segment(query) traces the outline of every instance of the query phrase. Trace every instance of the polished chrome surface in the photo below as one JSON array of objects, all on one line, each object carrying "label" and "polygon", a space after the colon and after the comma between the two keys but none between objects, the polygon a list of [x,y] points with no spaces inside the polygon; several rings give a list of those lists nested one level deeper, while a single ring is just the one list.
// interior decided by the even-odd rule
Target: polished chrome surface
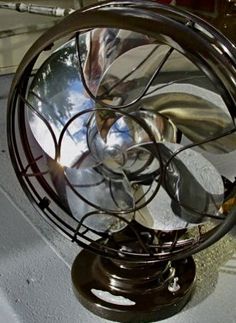
[{"label": "polished chrome surface", "polygon": [[[63,311],[57,312],[57,318],[67,322],[69,316],[71,321],[75,322],[79,320],[84,323],[110,323],[110,321],[94,316],[81,308],[72,292],[68,272],[65,268],[65,262],[69,265],[80,250],[79,246],[62,237],[56,230],[40,217],[26,198],[22,190],[17,188],[19,184],[15,175],[12,171],[12,165],[6,153],[2,153],[0,167],[2,180],[1,184],[2,188],[1,199],[2,224],[0,237],[1,241],[2,257],[12,255],[10,266],[9,261],[1,261],[1,271],[6,273],[5,279],[1,280],[1,291],[8,296],[8,301],[12,306],[11,311],[17,312],[19,308],[19,302],[15,302],[16,293],[21,295],[21,304],[31,302],[31,308],[43,313],[35,319],[34,323],[42,323],[42,316],[58,308],[63,304]],[[214,308],[211,314],[211,320],[223,322],[229,320],[233,321],[235,314],[233,310],[235,303],[234,299],[236,287],[235,273],[236,259],[232,256],[236,249],[236,240],[228,235],[215,246],[196,255],[198,275],[198,284],[187,310],[183,311],[176,317],[167,320],[168,323],[197,323],[204,320],[209,313],[209,308]],[[6,99],[12,76],[1,77],[0,100],[1,110],[5,116],[6,110]],[[35,288],[29,289],[29,285],[24,283],[31,276],[33,272],[39,279],[44,276],[44,280],[35,293]],[[221,159],[221,166],[234,174],[236,158],[235,154],[230,158]],[[1,134],[0,138],[1,146],[5,149],[7,136],[5,118],[3,118],[0,127]],[[20,257],[15,257],[16,245],[20,250],[25,250],[25,240],[33,248],[28,248],[30,254],[22,252]],[[21,317],[24,323],[31,323],[28,313],[27,307]],[[4,315],[4,298],[0,303],[1,318],[8,322]],[[12,210],[11,205],[15,206],[20,201],[25,201],[21,205],[21,209]],[[3,202],[7,195],[12,196],[11,201]],[[35,246],[40,245],[40,251],[36,252]],[[29,226],[29,221],[36,223],[33,227]],[[219,299],[224,300],[219,307]],[[58,257],[59,264],[53,257]],[[14,323],[13,317],[8,320]],[[57,284],[59,276],[61,283]],[[20,278],[23,284],[18,284]],[[20,230],[24,234],[17,234]],[[229,270],[233,265],[233,271]],[[47,302],[44,301],[47,294]],[[49,317],[49,323],[53,319]],[[15,236],[11,232],[16,232]],[[50,245],[45,242],[49,241]]]},{"label": "polished chrome surface", "polygon": [[[137,262],[170,261],[189,256],[213,244],[229,231],[235,223],[235,210],[226,208],[231,190],[235,185],[217,165],[218,153],[211,153],[213,141],[234,134],[236,130],[234,125],[236,96],[236,47],[210,25],[190,14],[152,1],[129,1],[125,0],[99,4],[73,13],[40,37],[26,54],[13,81],[9,97],[8,112],[8,144],[13,165],[19,180],[26,193],[43,216],[51,222],[68,237],[82,246],[103,256]],[[213,129],[191,133],[191,123],[180,122],[180,117],[168,116],[160,111],[155,104],[160,93],[169,96],[176,92],[193,95],[213,104],[213,119],[218,118],[215,106],[222,109],[226,123],[229,127],[222,131],[221,121],[214,121]],[[134,220],[138,212],[153,203],[163,190],[174,209],[176,219],[184,221],[176,232],[170,231],[165,223],[167,233],[142,226]],[[221,191],[211,191],[198,178],[179,156],[192,148],[204,156],[216,167],[219,174],[227,177],[223,179],[225,194],[221,207]],[[102,175],[104,179],[111,182],[109,193],[112,200],[108,209],[97,205],[100,196],[91,197],[88,186],[98,184],[88,179],[86,190],[75,181],[77,172],[86,174],[90,170]],[[129,231],[139,248],[121,249],[124,241],[116,241],[120,247],[101,244],[100,239],[110,242],[116,236],[112,234],[113,223],[105,224],[112,218],[129,225],[124,229]],[[82,88],[78,92],[82,97],[71,104],[61,98],[63,108],[60,116],[60,102],[55,100],[63,91],[67,100],[71,82],[62,81],[63,87],[59,87],[60,79],[68,78],[67,67]],[[53,47],[62,57],[58,61],[61,72],[57,74],[53,56],[43,64],[44,73],[33,73],[36,60],[41,60],[48,49]],[[193,203],[193,210],[187,204],[181,192],[180,179],[185,183],[193,185],[201,198],[208,214],[199,207],[193,193],[188,196]],[[87,203],[89,212],[83,215],[70,210],[79,208],[79,201]],[[183,148],[169,156],[169,143],[180,144]],[[94,43],[97,47],[85,45],[89,34],[102,40]],[[75,40],[73,60],[68,59],[68,44]],[[86,66],[93,66],[88,75],[99,75],[95,82],[86,77]],[[107,218],[99,225],[91,219],[97,215]],[[121,133],[123,125],[128,137],[114,135],[116,127]],[[126,206],[120,204],[120,189],[125,195]],[[68,194],[71,189],[76,199],[69,203]],[[156,205],[151,214],[152,223],[157,217]],[[128,50],[123,50],[123,39],[129,43]],[[162,129],[152,131],[163,124],[167,127],[164,133]],[[113,186],[117,192],[117,200],[112,198]],[[109,85],[109,76],[115,76],[116,81]],[[196,92],[198,88],[206,88],[208,93]],[[207,175],[211,177],[214,166],[210,166]],[[210,219],[215,220],[202,226],[201,222]],[[48,95],[46,104],[40,94]],[[186,224],[196,226],[192,229],[186,229]],[[155,65],[152,49],[156,54],[157,60]],[[173,177],[168,172],[170,166],[173,170]],[[90,220],[92,227],[83,225]],[[150,55],[144,57],[145,48]],[[75,105],[78,112],[71,113]],[[231,154],[234,147],[227,147]],[[99,61],[99,56],[104,62],[108,60],[109,64]],[[180,106],[190,105],[185,101]],[[63,47],[65,52],[63,66]],[[210,99],[213,94],[217,100]],[[121,82],[126,85],[122,90]],[[81,110],[80,102],[85,105]],[[140,32],[140,39],[135,39]],[[138,133],[138,138],[132,135]]]},{"label": "polished chrome surface", "polygon": [[[32,133],[51,165],[53,160],[60,165],[60,180],[54,181],[55,189],[68,206],[74,217],[85,225],[96,231],[118,230],[123,228],[134,218],[141,224],[149,228],[167,231],[181,229],[207,221],[212,216],[216,217],[221,215],[219,211],[224,199],[224,187],[220,174],[211,163],[198,152],[188,148],[184,150],[178,143],[182,132],[182,141],[191,144],[199,144],[200,151],[207,151],[213,153],[223,153],[233,151],[236,145],[235,133],[214,141],[210,139],[234,128],[234,123],[224,101],[212,84],[197,67],[182,55],[169,46],[160,44],[152,38],[134,32],[118,29],[98,28],[80,34],[58,49],[42,66],[36,74],[30,87],[26,103],[28,107],[27,116]],[[198,82],[205,82],[210,89],[201,89],[195,94]],[[57,175],[58,169],[51,167],[50,171],[54,179]],[[116,217],[119,212],[125,221]],[[178,73],[184,68],[184,73]]]},{"label": "polished chrome surface", "polygon": [[[153,200],[144,208],[138,211],[135,218],[138,222],[145,226],[153,229],[166,231],[186,228],[190,226],[202,223],[207,220],[207,214],[213,214],[217,215],[224,199],[224,187],[222,179],[216,168],[205,158],[199,153],[191,149],[181,151],[182,146],[178,144],[165,143],[160,145],[161,155],[167,166],[164,180],[162,186]],[[173,153],[177,153],[176,157],[173,157]]]},{"label": "polished chrome surface", "polygon": [[[91,95],[112,106],[124,104],[126,100],[123,96],[130,95],[127,91],[127,84],[140,78],[140,74],[137,76],[134,70],[138,67],[145,71],[146,70],[149,74],[153,74],[155,70],[150,64],[155,58],[158,46],[153,44],[153,39],[145,35],[127,30],[108,28],[97,28],[90,31],[78,35],[78,44],[79,57],[81,64],[85,87]],[[127,67],[127,61],[121,58],[127,53],[129,54],[129,60],[132,66]],[[137,53],[135,48],[139,47],[139,55],[133,59],[133,52]],[[135,93],[137,92],[137,84],[133,89]],[[133,73],[128,73],[130,69]],[[130,97],[127,101],[130,102]]]},{"label": "polished chrome surface", "polygon": [[[120,212],[130,210],[133,208],[133,197],[130,190],[130,186],[126,187],[126,183],[124,180],[114,181],[104,178],[103,174],[99,173],[99,171],[92,168],[83,169],[67,168],[65,172],[66,177],[70,184],[71,185],[66,185],[66,197],[73,216],[79,221],[83,220],[83,225],[100,232],[109,231],[113,232],[114,231],[120,230],[125,227],[128,223],[121,220],[113,215],[109,215],[109,211],[112,212],[119,210]],[[124,218],[128,221],[132,219],[133,215],[126,212]],[[109,210],[106,215],[95,211],[97,210],[105,210],[103,209]],[[83,219],[84,215],[91,212],[91,215]]]},{"label": "polished chrome surface", "polygon": [[219,154],[228,153],[235,150],[236,146],[236,136],[234,133],[216,140],[215,139],[205,144],[201,144],[201,142],[211,137],[219,136],[232,129],[234,129],[234,122],[221,97],[217,94],[209,90],[192,85],[185,85],[183,90],[183,86],[178,84],[173,86],[169,86],[167,92],[161,89],[156,91],[155,95],[144,98],[142,104],[149,111],[156,111],[170,119],[192,143],[200,144],[200,147],[208,152]]},{"label": "polished chrome surface", "polygon": [[[40,118],[33,110],[28,110],[29,122],[33,133],[36,139],[42,148],[50,157],[54,158],[56,153],[52,135],[48,128],[51,128],[57,140],[58,140],[63,129],[67,122],[76,114],[95,106],[93,102],[84,89],[79,72],[79,67],[78,58],[75,45],[75,40],[72,40],[54,53],[39,70],[36,75],[31,86],[28,98],[29,103],[40,114]],[[68,126],[66,133],[62,141],[61,145],[60,164],[70,166],[81,152],[85,152],[87,148],[86,139],[87,123],[91,114],[87,113],[76,119]],[[46,120],[49,125],[47,127]]]}]

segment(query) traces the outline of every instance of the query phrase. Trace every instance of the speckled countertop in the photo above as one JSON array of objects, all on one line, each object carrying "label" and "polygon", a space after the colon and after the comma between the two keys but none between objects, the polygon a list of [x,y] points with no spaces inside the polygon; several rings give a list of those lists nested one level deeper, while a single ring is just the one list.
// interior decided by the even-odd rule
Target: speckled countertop
[{"label": "speckled countertop", "polygon": [[[109,321],[99,318],[90,313],[79,304],[74,296],[71,288],[70,273],[70,267],[79,249],[59,234],[40,217],[24,195],[17,181],[9,160],[6,138],[6,101],[12,76],[0,77],[0,217],[1,221],[0,230],[0,323],[52,323],[56,322],[69,323],[88,323],[99,322],[104,323]],[[233,232],[212,247],[204,251],[195,257],[197,266],[197,282],[195,291],[191,300],[181,313],[169,319],[162,321],[164,323],[236,323],[236,317],[236,239]],[[229,164],[234,166],[235,162],[231,156]],[[222,162],[223,167],[233,167]]]}]

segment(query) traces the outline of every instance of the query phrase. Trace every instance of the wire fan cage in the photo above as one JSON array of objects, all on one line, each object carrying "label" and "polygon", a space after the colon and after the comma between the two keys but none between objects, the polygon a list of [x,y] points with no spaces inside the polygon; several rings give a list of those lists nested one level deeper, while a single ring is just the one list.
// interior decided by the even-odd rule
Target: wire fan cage
[{"label": "wire fan cage", "polygon": [[[12,85],[8,109],[8,139],[12,161],[19,180],[28,196],[45,217],[69,238],[83,247],[103,256],[137,262],[168,261],[186,257],[212,244],[227,232],[235,224],[235,216],[230,205],[234,192],[234,184],[222,174],[215,164],[218,154],[222,156],[236,149],[235,105],[236,97],[236,51],[234,46],[212,27],[197,17],[171,7],[151,2],[116,1],[97,5],[73,13],[43,35],[32,47],[23,59]],[[35,64],[40,58],[43,62],[38,70],[34,70]]]}]

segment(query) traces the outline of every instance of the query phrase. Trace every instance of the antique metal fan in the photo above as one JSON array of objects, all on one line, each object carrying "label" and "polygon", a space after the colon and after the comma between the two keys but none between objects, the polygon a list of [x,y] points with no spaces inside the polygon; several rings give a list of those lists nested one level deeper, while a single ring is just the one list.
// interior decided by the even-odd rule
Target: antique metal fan
[{"label": "antique metal fan", "polygon": [[[236,48],[225,37],[201,19],[175,8],[147,1],[114,1],[100,4],[74,12],[40,37],[24,57],[13,82],[9,99],[8,114],[8,141],[12,162],[19,180],[26,193],[38,210],[70,239],[85,249],[79,253],[72,267],[72,282],[75,293],[83,305],[100,316],[122,322],[159,320],[177,313],[186,303],[191,295],[195,278],[195,266],[192,255],[213,244],[230,230],[236,221],[234,201],[235,185],[217,167],[216,161],[219,155],[228,154],[236,149],[235,120],[236,80]],[[40,61],[42,66],[35,72],[34,65]]]}]

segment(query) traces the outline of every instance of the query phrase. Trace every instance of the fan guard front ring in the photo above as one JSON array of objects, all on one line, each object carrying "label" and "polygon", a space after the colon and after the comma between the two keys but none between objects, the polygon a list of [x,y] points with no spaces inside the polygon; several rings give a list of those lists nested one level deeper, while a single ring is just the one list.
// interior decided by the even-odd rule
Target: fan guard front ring
[{"label": "fan guard front ring", "polygon": [[[78,224],[67,211],[63,203],[43,175],[32,151],[27,135],[27,122],[25,116],[25,102],[32,70],[39,55],[63,37],[69,37],[76,36],[78,32],[89,30],[93,28],[118,28],[129,29],[139,33],[146,34],[182,53],[196,65],[215,85],[224,101],[233,120],[235,119],[236,85],[235,70],[236,66],[236,52],[235,47],[213,28],[195,16],[184,14],[180,11],[173,8],[150,2],[144,4],[124,1],[110,2],[89,8],[73,13],[43,35],[39,39],[26,54],[18,70],[11,89],[8,106],[8,141],[12,162],[20,182],[26,193],[41,212],[45,216],[65,233],[72,240],[78,242],[81,246],[100,254],[120,259],[120,251],[113,248],[108,248],[96,242],[90,245],[91,239],[86,237],[84,233],[78,231]],[[200,233],[198,238],[179,241],[176,233],[175,244],[167,243],[157,247],[158,252],[143,252],[139,253],[124,251],[123,255],[127,260],[144,262],[184,258],[209,246],[226,233],[235,223],[235,216],[233,211],[227,215],[222,223],[204,234]],[[57,214],[58,206],[62,209],[64,214],[62,218]],[[26,175],[30,168],[34,176]]]}]

